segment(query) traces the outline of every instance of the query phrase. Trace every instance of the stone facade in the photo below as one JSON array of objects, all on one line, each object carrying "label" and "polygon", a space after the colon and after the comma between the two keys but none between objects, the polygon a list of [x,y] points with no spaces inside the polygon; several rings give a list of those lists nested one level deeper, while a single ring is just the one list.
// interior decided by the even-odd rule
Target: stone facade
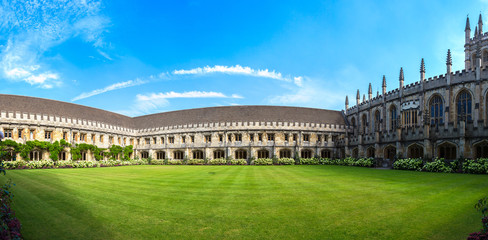
[{"label": "stone facade", "polygon": [[399,87],[392,91],[386,92],[386,79],[383,77],[382,94],[372,98],[371,84],[368,93],[368,99],[360,100],[359,89],[356,98],[356,105],[349,109],[347,97],[345,114],[349,125],[353,126],[353,134],[346,133],[345,137],[337,144],[345,155],[371,157],[388,160],[395,158],[416,157],[422,157],[428,159],[439,157],[448,159],[488,157],[488,108],[488,54],[485,60],[481,57],[488,53],[488,45],[485,40],[488,36],[482,32],[482,22],[480,17],[475,35],[472,39],[470,33],[469,18],[467,19],[465,48],[466,54],[466,70],[452,72],[452,63],[451,54],[448,49],[446,64],[446,74],[425,79],[425,66],[422,58],[420,69],[420,78],[417,82],[404,86],[403,68],[400,70]]},{"label": "stone facade", "polygon": [[[341,112],[321,109],[268,106],[237,106],[194,109],[147,115],[133,118],[93,108],[51,100],[11,95],[0,95],[0,130],[5,133],[6,138],[22,143],[30,140],[53,141],[64,139],[72,144],[87,143],[103,148],[108,148],[113,145],[133,145],[135,150],[133,157],[160,159],[176,159],[229,158],[240,159],[282,157],[313,157],[317,156],[330,158],[359,157],[373,157],[387,166],[395,158],[442,158],[451,159],[488,157],[488,40],[488,34],[483,32],[481,17],[472,38],[468,17],[466,24],[465,61],[465,70],[453,72],[451,54],[448,49],[446,61],[446,74],[426,79],[424,59],[420,60],[420,80],[406,86],[402,68],[400,72],[398,89],[386,92],[386,78],[383,77],[382,92],[373,97],[372,88],[370,83],[367,99],[364,94],[362,100],[358,89],[355,106],[349,108],[349,100],[346,96],[345,110]],[[45,152],[31,153],[33,159],[49,158],[49,154]],[[70,159],[70,150],[66,148],[61,159]],[[94,157],[88,152],[82,156],[89,161]]]}]

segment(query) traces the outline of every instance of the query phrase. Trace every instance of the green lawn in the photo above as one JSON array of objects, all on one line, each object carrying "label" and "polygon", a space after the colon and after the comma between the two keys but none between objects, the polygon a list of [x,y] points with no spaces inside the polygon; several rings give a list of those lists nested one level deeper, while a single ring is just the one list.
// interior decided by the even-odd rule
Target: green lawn
[{"label": "green lawn", "polygon": [[11,178],[14,182],[14,208],[23,226],[25,239],[244,239],[465,239],[469,233],[481,229],[480,216],[473,207],[477,200],[488,194],[488,176],[476,175],[431,173],[334,166],[131,166],[127,167],[80,169],[12,170],[1,179]]}]

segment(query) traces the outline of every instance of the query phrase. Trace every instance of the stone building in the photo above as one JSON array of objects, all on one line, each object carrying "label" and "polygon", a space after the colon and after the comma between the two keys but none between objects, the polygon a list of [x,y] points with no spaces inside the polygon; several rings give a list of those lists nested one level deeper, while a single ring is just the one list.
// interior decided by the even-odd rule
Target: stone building
[{"label": "stone building", "polygon": [[[133,145],[136,153],[132,157],[160,159],[177,159],[230,158],[239,159],[283,157],[333,157],[337,150],[335,143],[347,129],[342,112],[321,109],[269,106],[238,106],[203,108],[161,113],[132,118],[107,111],[69,103],[30,97],[10,95],[0,95],[0,128],[5,134],[6,138],[21,143],[31,140],[47,141],[52,142],[63,139],[71,144],[86,143],[95,145],[101,148],[108,148],[114,144],[122,146]],[[49,158],[49,153],[35,148],[30,156],[35,160]],[[60,155],[60,159],[71,159],[69,147]],[[81,155],[86,160],[93,160],[93,153],[88,152]]]},{"label": "stone building", "polygon": [[[465,57],[465,70],[453,72],[451,54],[448,49],[446,61],[446,74],[426,79],[425,59],[421,59],[419,80],[406,86],[403,69],[400,69],[398,88],[387,92],[385,76],[382,82],[382,92],[373,97],[372,88],[370,83],[367,98],[364,94],[362,100],[358,89],[355,106],[349,108],[349,101],[347,96],[344,111],[294,107],[264,106],[236,106],[193,109],[147,115],[133,118],[102,110],[74,104],[38,98],[0,94],[0,130],[4,132],[6,138],[22,143],[30,140],[53,141],[64,139],[72,144],[85,143],[96,145],[100,148],[108,148],[113,145],[133,145],[135,150],[133,157],[160,159],[203,159],[228,158],[241,159],[277,157],[281,158],[310,157],[336,158],[353,157],[373,157],[387,165],[395,158],[420,158],[429,159],[438,157],[448,159],[488,157],[488,33],[483,33],[481,15],[472,38],[469,17],[466,22]],[[49,153],[35,148],[30,154],[30,158],[36,160],[49,158]],[[71,159],[70,148],[60,154],[60,159]],[[93,153],[85,152],[81,157],[88,160],[93,159]]]},{"label": "stone building", "polygon": [[397,158],[424,158],[429,159],[438,157],[448,159],[488,157],[488,100],[487,96],[488,84],[488,34],[482,32],[483,24],[480,16],[473,38],[471,35],[469,17],[466,22],[465,55],[465,70],[453,72],[451,54],[448,49],[446,61],[446,74],[441,75],[426,79],[424,59],[421,59],[419,80],[411,84],[404,86],[404,80],[403,69],[400,69],[398,89],[386,92],[386,80],[383,76],[382,89],[382,94],[373,97],[370,83],[367,97],[360,101],[359,89],[356,98],[356,105],[350,108],[347,96],[345,113],[348,124],[354,129],[351,134],[346,132],[344,137],[337,144],[344,155],[371,157],[387,160]]}]

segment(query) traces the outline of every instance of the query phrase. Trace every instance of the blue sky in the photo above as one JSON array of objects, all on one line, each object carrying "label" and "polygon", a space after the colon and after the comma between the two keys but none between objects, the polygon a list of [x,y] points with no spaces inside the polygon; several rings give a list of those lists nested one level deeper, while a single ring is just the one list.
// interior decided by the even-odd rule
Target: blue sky
[{"label": "blue sky", "polygon": [[453,52],[453,70],[464,69],[464,32],[466,16],[469,14],[473,32],[479,13],[488,24],[488,1],[367,1],[361,0],[353,1],[201,1],[197,0],[159,1],[94,0],[60,1],[14,1],[0,2],[0,71],[1,93],[31,96],[53,99],[99,108],[131,116],[191,108],[237,105],[277,105],[310,107],[343,110],[346,94],[353,106],[357,88],[362,94],[367,93],[368,84],[372,82],[374,95],[381,90],[382,75],[386,75],[388,90],[398,88],[399,67],[404,67],[406,84],[419,81],[420,58],[425,58],[427,77],[444,74],[447,49]]}]

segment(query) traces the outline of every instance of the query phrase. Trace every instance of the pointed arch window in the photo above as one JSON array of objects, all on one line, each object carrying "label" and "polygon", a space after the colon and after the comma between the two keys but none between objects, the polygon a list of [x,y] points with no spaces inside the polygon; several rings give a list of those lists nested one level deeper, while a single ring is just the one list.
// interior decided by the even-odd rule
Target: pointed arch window
[{"label": "pointed arch window", "polygon": [[431,125],[438,125],[443,124],[443,113],[444,115],[443,108],[443,102],[440,96],[436,95],[431,99],[429,107],[430,111],[430,115]]},{"label": "pointed arch window", "polygon": [[397,124],[395,123],[397,123],[396,118],[397,120],[397,111],[396,107],[392,105],[390,109],[390,122],[391,130],[394,130],[395,129]]},{"label": "pointed arch window", "polygon": [[375,126],[375,131],[380,131],[380,123],[381,121],[380,112],[378,109],[375,113],[375,124],[374,128]]},{"label": "pointed arch window", "polygon": [[362,129],[361,128],[362,132],[362,133],[366,133],[367,121],[367,117],[365,113],[362,117],[362,127],[361,125]]},{"label": "pointed arch window", "polygon": [[464,90],[458,95],[456,103],[457,111],[457,122],[459,122],[462,120],[467,121],[471,121],[472,119],[472,100],[471,95],[468,91]]}]

